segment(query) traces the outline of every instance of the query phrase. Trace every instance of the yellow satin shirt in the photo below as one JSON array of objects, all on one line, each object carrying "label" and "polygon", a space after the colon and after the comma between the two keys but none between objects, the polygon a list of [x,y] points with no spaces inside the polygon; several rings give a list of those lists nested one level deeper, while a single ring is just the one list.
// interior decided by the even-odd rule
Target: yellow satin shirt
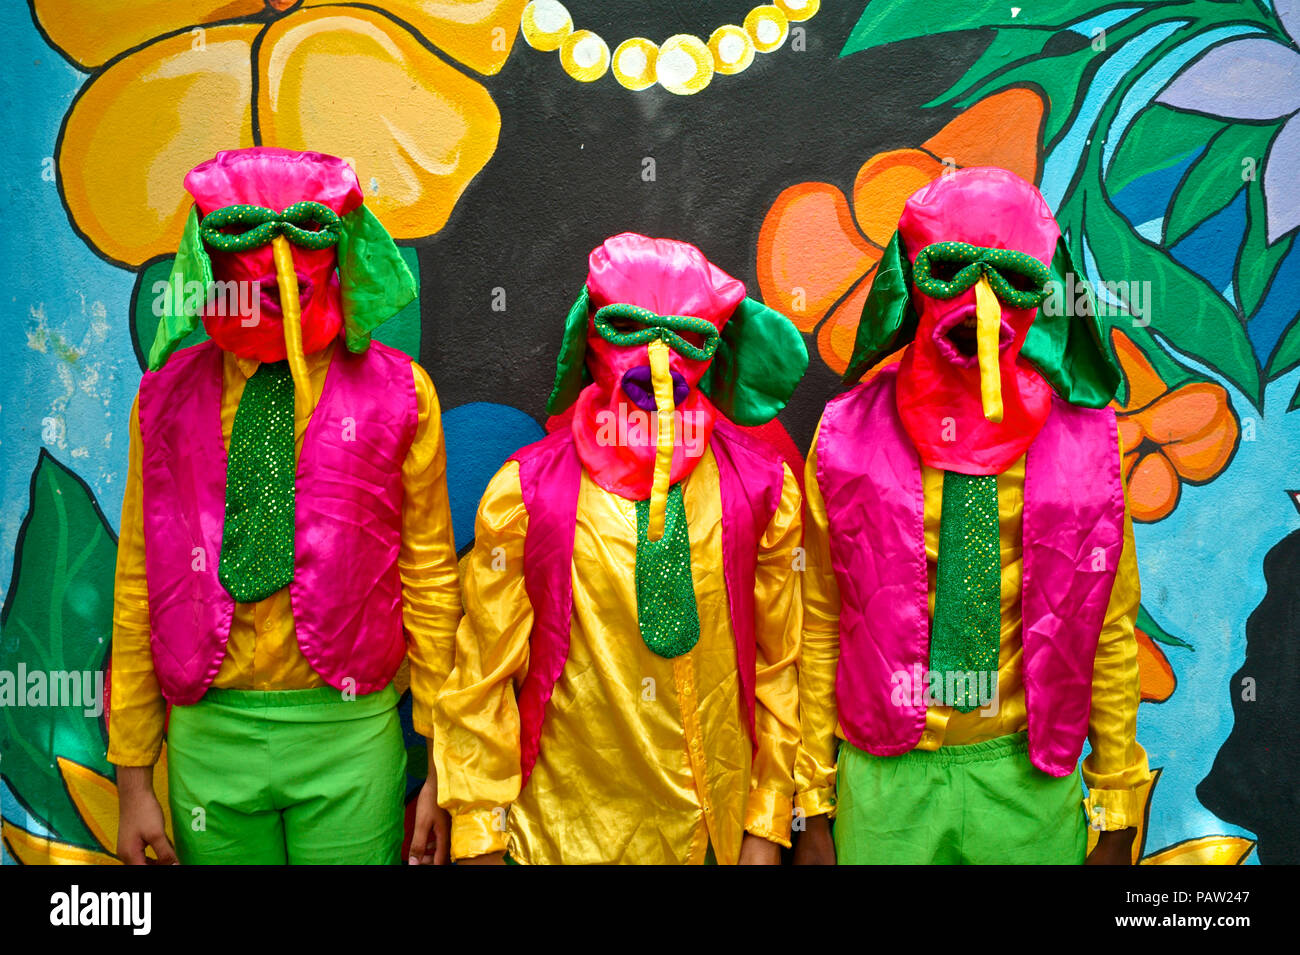
[{"label": "yellow satin shirt", "polygon": [[756,573],[756,755],[743,714],[736,651],[722,570],[721,511],[718,466],[709,450],[683,484],[701,637],[693,649],[670,661],[648,650],[638,630],[635,582],[636,517],[633,502],[601,489],[583,472],[579,494],[573,558],[573,610],[568,658],[546,710],[537,765],[521,794],[520,724],[515,695],[528,671],[533,610],[524,588],[523,557],[528,521],[516,463],[510,462],[492,479],[479,508],[475,545],[464,572],[465,614],[457,634],[456,665],[437,699],[435,751],[441,805],[452,813],[452,856],[459,859],[507,849],[514,860],[526,864],[615,862],[702,863],[711,844],[719,864],[736,863],[745,831],[788,846],[799,730],[796,667],[802,625],[795,565],[801,533],[800,490],[786,467],[780,504],[760,542]]},{"label": "yellow satin shirt", "polygon": [[[1131,518],[1125,508],[1123,547],[1096,654],[1088,736],[1092,753],[1083,761],[1082,774],[1089,791],[1085,804],[1094,827],[1110,831],[1138,824],[1142,810],[1136,791],[1149,777],[1146,754],[1135,738],[1140,689],[1134,624],[1140,603],[1140,589]],[[815,435],[805,470],[805,544],[808,568],[803,577],[804,630],[800,675],[802,739],[797,768],[799,809],[808,816],[834,813],[836,737],[844,739],[836,715],[835,678],[838,659],[840,595],[830,560],[828,517],[817,479],[817,439]],[[997,714],[984,716],[978,708],[964,714],[946,706],[929,706],[918,750],[977,743],[1027,729],[1022,669],[1021,616],[1022,530],[1024,456],[997,477],[1001,563],[1001,621]],[[923,465],[924,534],[929,574],[929,613],[933,614],[944,471]]]},{"label": "yellow satin shirt", "polygon": [[[402,542],[399,556],[415,730],[432,737],[431,707],[438,688],[450,669],[456,628],[461,613],[456,555],[445,477],[446,456],[438,400],[428,373],[412,362],[418,415],[416,432],[402,468],[403,497]],[[112,675],[108,760],[118,766],[152,766],[158,757],[163,737],[166,706],[155,674],[151,650],[143,533],[142,450],[137,401],[131,412],[129,461],[116,564],[112,646]],[[299,650],[295,635],[288,587],[256,603],[236,603],[224,660],[212,685],[223,688],[263,690],[305,689],[325,685]],[[221,423],[223,441],[228,449],[236,411],[246,382],[260,363],[224,353]],[[319,401],[334,346],[306,357],[312,392]],[[300,453],[310,414],[295,419],[296,453]]]}]

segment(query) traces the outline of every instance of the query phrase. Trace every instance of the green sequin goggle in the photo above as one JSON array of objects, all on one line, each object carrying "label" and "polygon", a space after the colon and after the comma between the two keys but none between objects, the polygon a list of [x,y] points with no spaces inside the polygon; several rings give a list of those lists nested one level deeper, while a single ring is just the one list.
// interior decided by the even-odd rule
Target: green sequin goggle
[{"label": "green sequin goggle", "polygon": [[[288,207],[282,212],[255,205],[239,204],[222,207],[204,216],[200,224],[200,232],[204,241],[214,249],[224,252],[242,252],[268,245],[276,236],[282,235],[292,244],[310,250],[321,250],[337,244],[342,231],[342,220],[332,209],[318,202],[302,201]],[[303,228],[309,224],[316,228]]]},{"label": "green sequin goggle", "polygon": [[945,299],[953,298],[975,285],[981,276],[986,277],[991,288],[1000,301],[1013,308],[1033,308],[1039,306],[1049,293],[1046,287],[1051,269],[1033,256],[1019,251],[981,247],[962,242],[939,242],[925,247],[918,253],[913,266],[914,281],[920,291],[934,298]]},{"label": "green sequin goggle", "polygon": [[[659,339],[688,360],[706,361],[712,358],[720,343],[720,333],[713,324],[704,319],[692,316],[660,315],[641,307],[625,303],[615,303],[603,307],[596,312],[593,319],[596,330],[604,340],[616,346],[638,346]],[[620,330],[613,325],[617,321],[635,323],[642,326],[631,330]],[[703,345],[697,345],[682,337],[683,332],[703,337]]]}]

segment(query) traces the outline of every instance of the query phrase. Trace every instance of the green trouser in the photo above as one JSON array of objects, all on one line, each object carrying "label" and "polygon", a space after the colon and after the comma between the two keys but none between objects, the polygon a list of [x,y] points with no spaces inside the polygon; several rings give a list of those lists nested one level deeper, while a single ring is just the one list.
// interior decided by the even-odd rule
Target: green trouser
[{"label": "green trouser", "polygon": [[1033,766],[1027,756],[1027,735],[1019,733],[976,744],[946,747],[935,751],[914,750],[898,756],[877,758],[844,741],[839,750],[834,840],[839,864],[1082,864],[1088,838],[1079,770],[1064,778],[1051,777]]},{"label": "green trouser", "polygon": [[209,690],[196,705],[172,707],[168,732],[169,789],[177,852],[183,864],[396,864],[404,833],[405,753],[396,707],[397,695],[391,686],[379,692],[347,701],[333,688],[281,691]]}]

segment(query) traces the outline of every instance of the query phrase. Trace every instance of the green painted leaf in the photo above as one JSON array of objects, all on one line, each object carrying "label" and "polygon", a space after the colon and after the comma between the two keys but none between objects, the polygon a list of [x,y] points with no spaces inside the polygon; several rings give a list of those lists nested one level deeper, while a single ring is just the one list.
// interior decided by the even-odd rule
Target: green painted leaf
[{"label": "green painted leaf", "polygon": [[1192,164],[1174,194],[1164,226],[1164,244],[1171,247],[1185,237],[1202,222],[1221,210],[1245,187],[1242,161],[1244,157],[1251,157],[1259,161],[1273,132],[1271,128],[1244,124],[1232,124],[1226,126],[1211,139],[1205,153]]},{"label": "green painted leaf", "polygon": [[940,105],[956,98],[961,97],[982,86],[994,75],[1023,60],[1041,55],[1046,44],[1057,33],[1050,29],[1030,28],[1023,29],[995,31],[993,40],[960,79],[943,94],[925,105],[929,107]]},{"label": "green painted leaf", "polygon": [[1154,332],[1167,339],[1178,351],[1191,355],[1229,379],[1258,407],[1261,399],[1260,368],[1244,326],[1231,306],[1206,282],[1136,234],[1128,223],[1095,192],[1085,196],[1081,222],[1101,277],[1107,281],[1150,282],[1150,328],[1129,328],[1126,319],[1102,318],[1107,329],[1122,321],[1125,332],[1136,337]]},{"label": "green painted leaf", "polygon": [[[159,294],[156,283],[168,281],[173,258],[168,257],[151,263],[141,271],[133,294],[131,332],[134,349],[142,372],[148,367],[146,360],[161,317],[154,312],[154,304]],[[418,361],[421,336],[419,296],[375,331],[374,338],[402,351]],[[416,280],[419,284],[419,263],[416,249],[401,246],[399,250]],[[185,338],[179,347],[187,347],[206,340],[208,336],[201,323],[193,333]]]},{"label": "green painted leaf", "polygon": [[[874,47],[923,36],[982,28],[1034,27],[1049,28],[1066,25],[1096,12],[1098,8],[1097,0],[1043,0],[1017,5],[1005,0],[970,0],[960,4],[935,2],[928,0],[871,0],[841,50],[841,57]],[[1124,6],[1143,7],[1150,5],[1151,0],[1134,0]]]},{"label": "green painted leaf", "polygon": [[[19,532],[12,582],[0,619],[0,671],[52,674],[102,674],[111,639],[116,540],[87,485],[72,472],[42,449],[32,477],[29,509]],[[106,742],[101,715],[85,715],[85,700],[74,706],[0,706],[0,768],[8,785],[25,806],[63,841],[91,849],[98,845],[79,815],[62,782],[55,760],[60,755],[110,777],[114,774],[106,759]]]},{"label": "green painted leaf", "polygon": [[[161,317],[160,313],[155,311],[155,306],[160,304],[172,267],[173,257],[169,256],[150,263],[143,268],[138,276],[131,305],[131,332],[132,342],[141,371],[147,370],[147,360]],[[188,347],[208,339],[202,323],[180,343],[179,348]]]},{"label": "green painted leaf", "polygon": [[1279,340],[1268,363],[1268,380],[1272,380],[1288,372],[1300,364],[1300,321],[1294,320]]},{"label": "green painted leaf", "polygon": [[1048,107],[1044,122],[1043,141],[1050,144],[1067,124],[1073,112],[1073,103],[1083,82],[1084,76],[1097,55],[1086,43],[1082,48],[1058,56],[1032,59],[1010,68],[956,100],[956,105],[965,108],[995,92],[1014,87],[1040,87],[1046,96]]},{"label": "green painted leaf", "polygon": [[[1243,315],[1249,320],[1265,297],[1277,269],[1293,245],[1294,235],[1284,236],[1270,246],[1267,241],[1267,224],[1262,183],[1258,178],[1247,186],[1247,224],[1245,238],[1237,256],[1234,281],[1237,299]],[[1268,375],[1269,380],[1278,376],[1277,365],[1270,360]]]},{"label": "green painted leaf", "polygon": [[1157,643],[1189,649],[1194,651],[1193,645],[1186,641],[1170,634],[1153,619],[1144,606],[1140,606],[1136,623],[1136,627],[1141,630]]},{"label": "green painted leaf", "polygon": [[[420,296],[418,295],[393,317],[375,329],[373,337],[378,340],[405,353],[414,360],[419,361],[421,339]],[[417,289],[419,288],[420,274],[417,250],[409,247],[399,247],[399,251],[415,279]]]},{"label": "green painted leaf", "polygon": [[1178,111],[1156,103],[1142,112],[1131,124],[1113,158],[1105,178],[1109,194],[1115,195],[1126,186],[1149,173],[1167,168],[1200,150],[1227,125],[1224,121],[1197,114]]}]

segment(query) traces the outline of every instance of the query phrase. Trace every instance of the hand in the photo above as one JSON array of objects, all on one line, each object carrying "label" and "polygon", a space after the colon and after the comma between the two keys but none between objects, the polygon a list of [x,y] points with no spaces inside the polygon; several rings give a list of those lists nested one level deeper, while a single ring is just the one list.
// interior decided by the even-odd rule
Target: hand
[{"label": "hand", "polygon": [[457,864],[462,865],[486,866],[493,865],[505,865],[504,857],[505,851],[499,851],[482,855],[459,860]]},{"label": "hand", "polygon": [[1096,846],[1087,856],[1085,865],[1132,865],[1132,846],[1137,830],[1131,827],[1118,830],[1100,832]]},{"label": "hand", "polygon": [[806,819],[806,827],[803,832],[799,833],[794,845],[794,856],[793,861],[795,865],[836,865],[835,851],[828,816],[818,815]]},{"label": "hand", "polygon": [[438,806],[438,789],[435,771],[431,768],[418,796],[408,863],[412,865],[447,865],[450,861],[450,814]]},{"label": "hand", "polygon": [[775,843],[761,837],[746,833],[743,837],[738,865],[780,865],[780,846]]},{"label": "hand", "polygon": [[[118,767],[119,821],[117,844],[117,854],[123,863],[130,865],[179,865],[174,848],[166,837],[163,813],[152,786],[153,766],[145,767]],[[156,858],[147,857],[145,848],[152,848]]]}]

